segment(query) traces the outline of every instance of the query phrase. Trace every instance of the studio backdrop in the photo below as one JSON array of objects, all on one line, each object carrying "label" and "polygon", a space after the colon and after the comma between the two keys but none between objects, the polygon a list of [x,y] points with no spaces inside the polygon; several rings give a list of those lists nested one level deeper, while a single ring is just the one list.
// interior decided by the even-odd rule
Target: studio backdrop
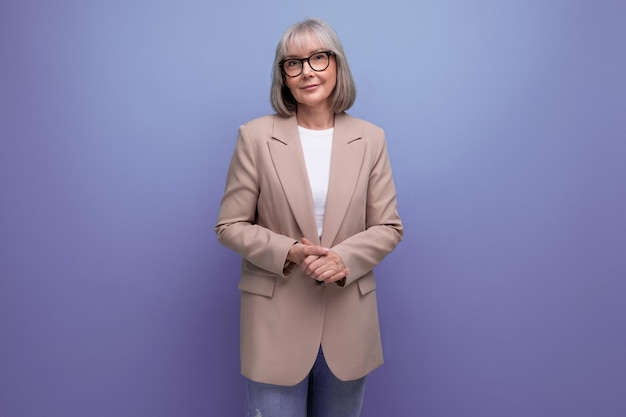
[{"label": "studio backdrop", "polygon": [[243,415],[245,390],[239,371],[239,258],[218,244],[213,229],[239,125],[269,112],[269,85],[275,45],[287,26],[310,15],[326,19],[339,33],[356,81],[359,96],[350,114],[375,122],[385,130],[406,238],[376,269],[385,364],[368,378],[363,416],[484,417],[623,417],[626,413],[626,58],[626,2],[606,0],[346,1],[82,0],[0,2],[0,411],[2,417],[194,417]]}]

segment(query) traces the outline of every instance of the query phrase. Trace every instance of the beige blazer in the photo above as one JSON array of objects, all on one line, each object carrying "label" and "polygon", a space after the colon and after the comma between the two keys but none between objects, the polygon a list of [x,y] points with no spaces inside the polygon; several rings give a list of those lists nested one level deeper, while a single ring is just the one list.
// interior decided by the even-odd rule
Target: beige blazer
[{"label": "beige blazer", "polygon": [[[227,176],[226,185],[215,230],[221,243],[243,256],[239,287],[241,294],[241,369],[243,375],[255,381],[280,385],[294,385],[303,380],[311,369],[321,344],[330,369],[340,380],[352,380],[362,377],[383,363],[373,268],[401,241],[403,230],[396,203],[396,194],[382,129],[368,122],[341,113],[336,115],[331,159],[330,178],[321,241],[317,234],[312,197],[295,117],[264,116],[240,127],[236,146]],[[351,272],[344,287],[335,284],[319,285],[285,258],[290,248],[301,236],[330,248],[339,254]]]}]

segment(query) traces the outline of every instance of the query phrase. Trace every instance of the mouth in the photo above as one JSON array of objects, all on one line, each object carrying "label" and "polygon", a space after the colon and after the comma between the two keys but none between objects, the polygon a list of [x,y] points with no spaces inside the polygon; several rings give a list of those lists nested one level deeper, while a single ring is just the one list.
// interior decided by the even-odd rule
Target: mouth
[{"label": "mouth", "polygon": [[306,91],[312,90],[319,86],[319,84],[314,84],[312,85],[308,85],[301,88]]}]

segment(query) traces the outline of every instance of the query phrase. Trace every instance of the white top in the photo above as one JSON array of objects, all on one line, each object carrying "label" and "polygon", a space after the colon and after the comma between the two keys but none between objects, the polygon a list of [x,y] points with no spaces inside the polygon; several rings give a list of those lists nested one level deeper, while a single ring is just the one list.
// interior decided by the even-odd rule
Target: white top
[{"label": "white top", "polygon": [[332,143],[334,128],[322,130],[314,130],[308,129],[298,126],[305,161],[313,199],[314,213],[318,231],[318,237],[321,237],[324,218],[326,199],[329,181]]}]

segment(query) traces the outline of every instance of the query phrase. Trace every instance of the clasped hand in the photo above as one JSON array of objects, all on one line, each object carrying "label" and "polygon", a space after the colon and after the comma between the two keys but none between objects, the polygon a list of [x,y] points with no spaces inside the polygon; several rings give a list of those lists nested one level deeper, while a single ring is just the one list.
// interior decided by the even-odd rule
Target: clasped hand
[{"label": "clasped hand", "polygon": [[330,283],[338,281],[346,277],[349,273],[349,269],[345,267],[342,258],[335,252],[327,248],[321,246],[315,245],[306,238],[302,238],[299,242],[292,245],[288,254],[287,259],[301,266],[302,270],[309,276],[318,281],[326,283]]}]

